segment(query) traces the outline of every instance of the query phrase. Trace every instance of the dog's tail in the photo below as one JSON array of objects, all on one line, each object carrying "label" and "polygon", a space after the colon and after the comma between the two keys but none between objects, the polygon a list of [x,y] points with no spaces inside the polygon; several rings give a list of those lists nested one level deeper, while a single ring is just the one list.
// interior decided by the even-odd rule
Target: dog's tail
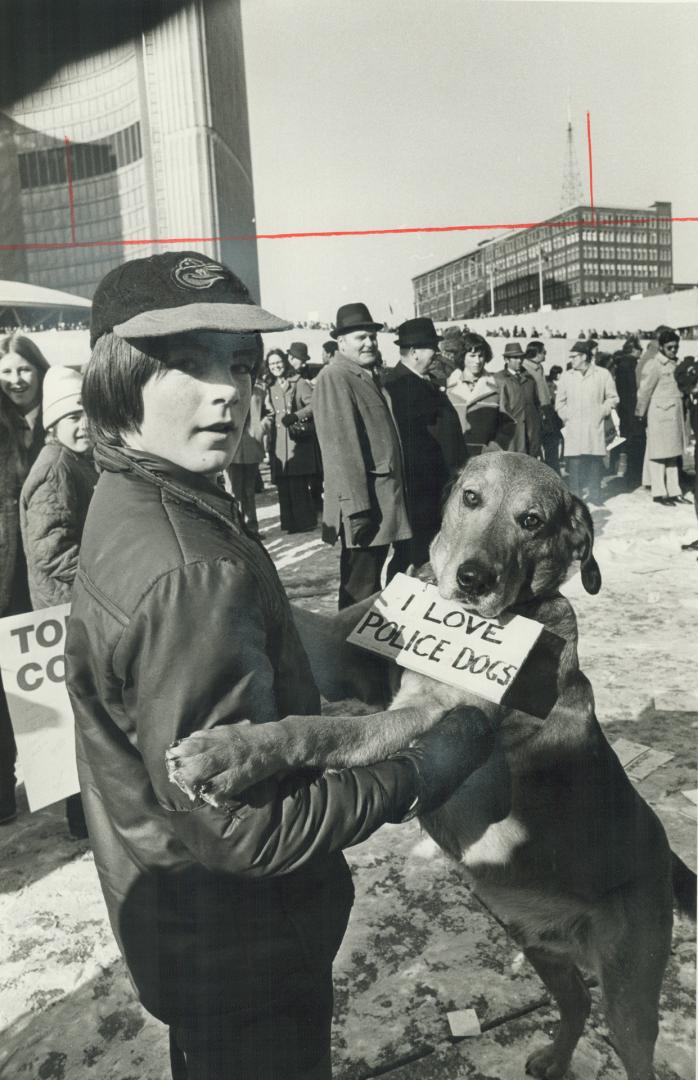
[{"label": "dog's tail", "polygon": [[697,878],[695,873],[672,851],[672,881],[675,900],[679,911],[689,916],[692,920],[696,921]]}]

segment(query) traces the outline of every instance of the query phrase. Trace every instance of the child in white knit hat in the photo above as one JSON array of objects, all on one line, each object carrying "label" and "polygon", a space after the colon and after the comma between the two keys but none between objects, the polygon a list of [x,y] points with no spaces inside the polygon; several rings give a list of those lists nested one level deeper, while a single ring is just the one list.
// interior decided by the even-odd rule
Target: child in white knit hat
[{"label": "child in white knit hat", "polygon": [[[33,610],[41,609],[70,601],[86,514],[97,479],[81,401],[82,376],[78,370],[64,366],[52,366],[45,375],[43,387],[42,417],[47,439],[23,486],[20,499],[20,520]],[[87,834],[80,796],[75,794],[67,800],[66,810],[70,834],[77,839],[85,838]]]}]

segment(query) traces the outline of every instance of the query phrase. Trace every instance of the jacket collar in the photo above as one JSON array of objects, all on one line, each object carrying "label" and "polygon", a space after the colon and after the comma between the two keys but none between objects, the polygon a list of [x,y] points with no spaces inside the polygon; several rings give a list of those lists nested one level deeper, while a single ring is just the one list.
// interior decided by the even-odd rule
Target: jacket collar
[{"label": "jacket collar", "polygon": [[241,528],[241,520],[236,502],[227,493],[206,477],[188,471],[167,460],[154,455],[122,446],[116,446],[99,441],[95,447],[94,456],[99,471],[118,472],[131,472],[169,492],[173,496],[193,503],[229,524],[233,522]]},{"label": "jacket collar", "polygon": [[396,365],[387,369],[386,376],[386,382],[388,386],[392,374],[393,381],[402,378],[411,378],[414,384],[418,383],[434,393],[440,394],[439,386],[431,376],[430,370],[423,375],[420,375],[400,361]]},{"label": "jacket collar", "polygon": [[334,364],[340,364],[350,373],[359,377],[364,377],[373,382],[373,376],[370,368],[363,367],[362,365],[355,361],[343,356],[338,353],[332,362]]}]

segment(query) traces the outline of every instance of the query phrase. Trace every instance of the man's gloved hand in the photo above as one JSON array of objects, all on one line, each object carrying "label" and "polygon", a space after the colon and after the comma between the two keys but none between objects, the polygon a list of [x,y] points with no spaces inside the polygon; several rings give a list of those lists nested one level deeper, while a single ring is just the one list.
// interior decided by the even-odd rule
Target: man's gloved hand
[{"label": "man's gloved hand", "polygon": [[416,801],[402,820],[407,821],[415,816],[430,812],[442,805],[469,776],[487,760],[493,750],[495,741],[495,724],[477,707],[464,706],[452,710],[413,745],[393,756],[390,760],[411,760],[418,774],[418,792]]},{"label": "man's gloved hand", "polygon": [[287,413],[281,416],[281,422],[284,427],[289,427],[295,422],[296,418],[295,414],[291,413]]},{"label": "man's gloved hand", "polygon": [[350,515],[349,521],[351,540],[352,544],[360,547],[368,545],[376,534],[377,530],[377,526],[370,511],[362,511],[362,512]]},{"label": "man's gloved hand", "polygon": [[635,429],[639,431],[643,431],[647,425],[647,419],[646,415],[640,416],[636,414],[634,417],[634,421]]}]

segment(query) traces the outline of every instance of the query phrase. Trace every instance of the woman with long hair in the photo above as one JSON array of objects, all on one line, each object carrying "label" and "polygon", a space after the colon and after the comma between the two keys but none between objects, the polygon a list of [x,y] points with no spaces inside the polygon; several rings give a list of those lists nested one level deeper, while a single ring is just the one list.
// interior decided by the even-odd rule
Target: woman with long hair
[{"label": "woman with long hair", "polygon": [[[16,331],[0,340],[0,616],[9,616],[31,610],[27,570],[20,530],[19,499],[22,486],[44,443],[44,432],[41,419],[41,404],[43,380],[49,365],[38,347],[28,338]],[[15,771],[16,749],[5,695],[0,679],[0,825],[10,822],[16,815],[15,790]]]},{"label": "woman with long hair", "polygon": [[281,530],[291,533],[308,531],[316,527],[316,512],[310,483],[320,470],[312,421],[312,401],[313,387],[288,365],[287,354],[280,349],[273,349],[267,355],[266,362],[268,390],[265,405],[267,414],[265,421],[270,437],[270,461],[272,482],[278,487]]}]

